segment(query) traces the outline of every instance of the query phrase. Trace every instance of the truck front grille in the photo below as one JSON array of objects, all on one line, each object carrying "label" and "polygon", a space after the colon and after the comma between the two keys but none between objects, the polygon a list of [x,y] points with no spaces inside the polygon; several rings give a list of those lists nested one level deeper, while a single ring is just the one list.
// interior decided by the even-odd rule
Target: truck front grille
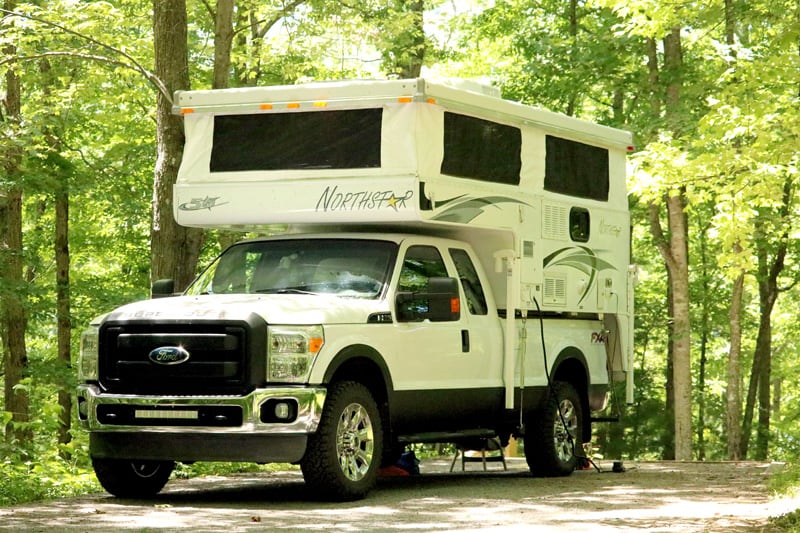
[{"label": "truck front grille", "polygon": [[245,321],[144,321],[106,322],[100,331],[100,383],[107,392],[118,394],[205,395],[212,394],[246,394],[264,381],[266,351],[266,324],[259,318],[254,316]]}]

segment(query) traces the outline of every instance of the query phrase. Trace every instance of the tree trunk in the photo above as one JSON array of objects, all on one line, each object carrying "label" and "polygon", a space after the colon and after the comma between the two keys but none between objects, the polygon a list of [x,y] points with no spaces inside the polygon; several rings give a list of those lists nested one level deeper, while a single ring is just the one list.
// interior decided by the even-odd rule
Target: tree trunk
[{"label": "tree trunk", "polygon": [[[55,197],[55,248],[56,270],[56,309],[57,331],[57,347],[58,359],[66,374],[70,372],[71,366],[71,331],[70,286],[69,268],[70,268],[68,211],[69,207],[69,189],[67,183],[62,183],[57,189]],[[71,440],[71,422],[72,400],[73,391],[69,379],[59,384],[58,401],[60,407],[58,433],[58,444],[68,444]]]},{"label": "tree trunk", "polygon": [[[737,277],[733,284],[729,314],[730,334],[730,347],[727,365],[726,415],[727,452],[729,460],[741,460],[741,442],[741,367],[741,351],[742,337],[741,314],[745,275],[742,271]],[[741,243],[737,242],[734,246],[734,251],[738,254],[742,253]]]},{"label": "tree trunk", "polygon": [[[667,193],[666,204],[670,233],[668,247],[662,247],[662,253],[669,251],[668,266],[672,271],[674,339],[673,370],[675,401],[675,459],[680,460],[690,460],[692,456],[692,420],[691,343],[691,327],[689,307],[690,300],[689,293],[688,223],[685,209],[686,205],[685,190],[678,188]],[[665,115],[675,138],[680,137],[681,128],[682,50],[680,28],[676,27],[664,39],[664,73],[667,81]]]},{"label": "tree trunk", "polygon": [[673,286],[669,268],[667,268],[667,291],[665,315],[668,317],[667,326],[668,339],[667,340],[667,360],[665,382],[665,416],[666,420],[662,430],[662,460],[675,460],[675,404],[673,363],[674,359],[674,321],[671,319],[673,307]]},{"label": "tree trunk", "polygon": [[231,54],[233,38],[233,18],[234,0],[217,0],[215,16],[214,64],[212,89],[223,89],[229,87],[231,60]]},{"label": "tree trunk", "polygon": [[[21,148],[15,145],[7,145],[0,157],[8,184],[4,190],[0,190],[0,278],[3,289],[0,301],[0,335],[3,343],[4,395],[4,409],[12,414],[11,422],[6,429],[6,441],[15,441],[24,448],[30,446],[33,436],[28,424],[30,420],[29,397],[25,387],[18,387],[28,375],[28,365],[25,335],[27,323],[27,311],[25,307],[25,286],[23,275],[22,207],[23,193],[20,182]],[[17,129],[21,116],[21,97],[20,80],[14,69],[14,63],[10,63],[5,75],[5,129]],[[15,57],[17,52],[16,46],[11,42],[3,47],[4,57]],[[5,0],[3,5],[5,10],[14,10],[17,3],[13,0]]]},{"label": "tree trunk", "polygon": [[[769,258],[765,216],[770,216],[765,212],[760,212],[756,218],[754,243],[756,244],[758,263],[759,309],[759,328],[753,360],[742,426],[741,457],[747,457],[753,415],[757,398],[759,402],[759,411],[755,459],[766,459],[768,452],[770,417],[771,343],[771,314],[779,294],[778,279],[784,268],[789,236],[786,229],[780,234],[773,258]],[[788,179],[784,182],[782,203],[776,215],[778,219],[775,227],[786,227],[789,215],[792,192],[792,181]]]},{"label": "tree trunk", "polygon": [[[733,284],[729,314],[730,334],[730,347],[727,365],[726,416],[727,451],[729,460],[741,460],[741,383],[742,379],[741,370],[741,351],[742,337],[741,316],[744,287],[745,271],[740,271]],[[729,52],[734,61],[736,57],[735,40],[735,22],[733,0],[725,0],[724,6],[725,12],[725,37],[726,43],[730,48]],[[742,253],[742,245],[738,239],[733,246],[734,254],[739,257]]]},{"label": "tree trunk", "polygon": [[700,348],[699,367],[696,396],[698,409],[697,424],[695,429],[697,441],[697,459],[702,461],[706,459],[706,454],[704,433],[705,427],[705,414],[706,406],[705,387],[707,355],[710,331],[710,313],[709,309],[712,299],[710,292],[708,267],[709,261],[707,250],[708,225],[704,225],[699,237],[700,237],[701,281],[702,292],[701,301]]},{"label": "tree trunk", "polygon": [[384,50],[384,57],[394,62],[395,73],[401,78],[416,78],[420,76],[427,46],[427,42],[424,30],[424,12],[425,4],[423,0],[403,0],[399,1],[400,10],[405,14],[410,14],[405,20],[410,20],[410,25],[402,30],[392,42],[394,46],[389,50]]},{"label": "tree trunk", "polygon": [[683,194],[678,194],[667,198],[667,207],[670,225],[670,246],[674,270],[672,275],[673,293],[672,319],[674,323],[673,354],[673,382],[675,398],[675,459],[680,460],[688,460],[692,459],[691,372],[690,314],[689,308],[688,245],[688,233]]},{"label": "tree trunk", "polygon": [[[181,227],[174,221],[172,190],[176,180],[184,143],[183,124],[181,118],[171,114],[172,101],[159,92],[157,99],[157,156],[154,175],[153,220],[151,231],[151,281],[167,278],[174,279],[176,290],[183,290],[194,277],[203,238],[203,230]],[[187,20],[185,0],[154,0],[154,41],[156,74],[171,95],[175,90],[189,90],[187,28]]]}]

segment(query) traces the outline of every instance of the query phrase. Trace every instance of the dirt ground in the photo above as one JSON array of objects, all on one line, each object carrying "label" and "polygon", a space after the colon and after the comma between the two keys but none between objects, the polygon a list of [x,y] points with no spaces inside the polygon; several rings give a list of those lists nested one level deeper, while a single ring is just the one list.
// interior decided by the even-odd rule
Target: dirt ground
[{"label": "dirt ground", "polygon": [[611,463],[599,463],[601,473],[594,469],[576,472],[569,478],[539,479],[528,474],[524,459],[510,458],[505,472],[500,462],[488,463],[485,473],[479,463],[468,463],[463,473],[458,462],[454,473],[449,473],[449,459],[422,461],[420,476],[383,478],[366,500],[348,503],[315,502],[306,489],[298,470],[171,481],[160,496],[150,501],[122,500],[101,494],[9,508],[0,508],[0,529],[18,531],[89,531],[94,532],[161,531],[226,532],[281,530],[356,531],[516,531],[523,527],[537,531],[590,532],[649,530],[655,532],[776,531],[767,527],[769,518],[800,508],[800,498],[771,500],[765,481],[781,467],[777,464],[746,462],[727,463],[627,462],[623,473],[613,473]]}]

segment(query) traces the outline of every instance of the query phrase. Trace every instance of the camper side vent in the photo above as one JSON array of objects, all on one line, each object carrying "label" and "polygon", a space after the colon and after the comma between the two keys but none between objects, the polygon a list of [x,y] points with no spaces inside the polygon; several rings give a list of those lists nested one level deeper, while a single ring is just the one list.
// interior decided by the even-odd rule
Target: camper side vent
[{"label": "camper side vent", "polygon": [[546,305],[566,305],[566,279],[559,277],[545,277],[544,282],[544,301]]},{"label": "camper side vent", "polygon": [[544,204],[543,211],[542,234],[543,238],[556,239],[566,239],[568,236],[568,219],[566,207],[553,205]]}]

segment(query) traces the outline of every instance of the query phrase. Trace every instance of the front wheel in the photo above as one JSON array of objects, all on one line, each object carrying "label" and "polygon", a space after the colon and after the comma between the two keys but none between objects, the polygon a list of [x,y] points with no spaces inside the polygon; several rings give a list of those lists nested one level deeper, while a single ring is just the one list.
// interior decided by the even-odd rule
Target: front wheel
[{"label": "front wheel", "polygon": [[147,498],[152,497],[159,493],[166,484],[175,466],[173,461],[158,461],[107,459],[92,458],[92,463],[97,478],[104,489],[112,495],[122,498]]},{"label": "front wheel", "polygon": [[525,454],[528,465],[533,474],[543,476],[568,476],[575,470],[578,460],[576,453],[582,451],[582,440],[583,416],[582,403],[579,395],[571,384],[566,382],[554,382],[543,408],[528,418],[525,439]]},{"label": "front wheel", "polygon": [[301,462],[301,468],[306,484],[322,498],[340,501],[348,501],[363,498],[375,485],[383,447],[383,430],[378,408],[369,390],[362,384],[355,382],[339,382],[330,386],[317,432],[310,436],[306,453]]}]

